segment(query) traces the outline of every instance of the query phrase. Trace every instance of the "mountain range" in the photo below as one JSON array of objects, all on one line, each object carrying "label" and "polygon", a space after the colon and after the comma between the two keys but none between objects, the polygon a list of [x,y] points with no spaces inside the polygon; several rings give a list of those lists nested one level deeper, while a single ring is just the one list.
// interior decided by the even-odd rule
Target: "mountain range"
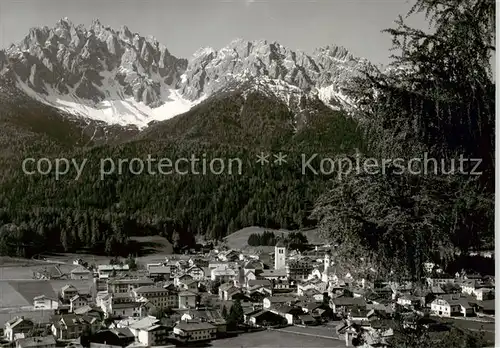
[{"label": "mountain range", "polygon": [[345,108],[353,104],[341,91],[360,70],[370,66],[369,61],[354,56],[344,48],[332,45],[315,50],[312,54],[291,50],[276,42],[235,40],[222,49],[202,48],[187,59],[173,56],[165,45],[160,43],[153,37],[144,37],[123,26],[117,31],[94,20],[88,29],[81,25],[75,25],[65,17],[57,22],[53,28],[46,27],[32,28],[27,36],[20,42],[0,51],[0,75],[3,80],[0,88],[8,88],[46,105],[54,107],[63,113],[84,120],[102,122],[108,125],[131,126],[143,129],[155,121],[164,121],[189,110],[203,101],[229,91],[258,91],[282,102],[294,113],[301,112],[303,99],[317,99],[331,109]]},{"label": "mountain range", "polygon": [[[139,235],[163,235],[171,240],[176,233],[181,235],[181,245],[190,245],[194,235],[206,235],[217,240],[245,226],[296,229],[316,226],[310,215],[315,202],[332,177],[301,173],[300,154],[349,155],[365,151],[365,142],[357,120],[349,112],[356,104],[344,95],[343,90],[360,70],[372,66],[364,59],[356,58],[344,48],[333,46],[324,47],[311,54],[290,50],[275,42],[235,40],[220,50],[201,48],[189,59],[175,57],[154,38],[141,36],[124,27],[116,31],[95,20],[89,28],[74,25],[67,19],[62,19],[53,27],[32,28],[22,41],[0,52],[0,230],[0,254],[25,256],[44,251],[71,251],[82,250],[112,254],[118,249],[127,254],[128,237]],[[246,168],[240,175],[133,175],[127,170],[101,178],[99,164],[101,159],[189,158],[193,156],[211,158],[239,158]],[[71,174],[55,180],[54,173],[29,175],[22,172],[23,159],[44,157],[54,161],[59,158],[89,163],[77,181]],[[264,151],[271,155],[284,151],[288,161],[278,169],[274,166],[262,167],[256,163],[256,155]],[[3,236],[2,225],[10,226]],[[12,225],[17,226],[17,234],[12,234]],[[317,157],[312,165],[320,165]]]}]

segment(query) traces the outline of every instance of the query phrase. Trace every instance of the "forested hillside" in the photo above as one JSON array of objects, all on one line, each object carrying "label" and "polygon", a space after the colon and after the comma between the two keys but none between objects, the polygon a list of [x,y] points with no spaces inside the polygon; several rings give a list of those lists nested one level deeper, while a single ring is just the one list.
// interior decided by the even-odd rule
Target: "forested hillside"
[{"label": "forested hillside", "polygon": [[[392,69],[382,72],[366,72],[365,76],[358,79],[349,93],[359,104],[358,117],[366,120],[366,137],[371,155],[379,160],[400,158],[408,161],[426,157],[437,160],[433,166],[417,175],[407,172],[401,174],[392,163],[385,172],[374,175],[359,173],[334,184],[318,201],[314,214],[320,221],[326,235],[342,244],[341,250],[352,257],[357,255],[369,258],[381,268],[403,277],[421,280],[423,263],[430,260],[445,265],[461,254],[486,247],[493,248],[494,236],[495,89],[490,58],[494,51],[495,5],[493,1],[473,0],[448,1],[418,0],[409,15],[418,13],[427,15],[434,27],[427,32],[410,28],[401,17],[396,28],[386,31],[393,38],[394,50]],[[462,166],[459,162],[460,157],[467,160]]]},{"label": "forested hillside", "polygon": [[[294,229],[316,225],[309,217],[316,199],[325,188],[331,176],[314,175],[311,171],[303,175],[301,169],[301,155],[319,153],[325,156],[351,154],[364,148],[361,133],[356,122],[340,112],[312,105],[298,120],[287,108],[260,94],[251,94],[244,98],[235,92],[202,104],[185,114],[168,121],[154,125],[136,138],[126,142],[103,145],[52,148],[37,147],[43,143],[35,141],[28,142],[23,150],[15,149],[25,157],[69,158],[79,163],[88,160],[81,176],[75,181],[76,173],[74,169],[58,180],[52,175],[24,175],[21,171],[21,156],[17,156],[16,173],[7,177],[1,191],[2,209],[0,219],[3,225],[0,241],[3,253],[26,256],[44,250],[58,250],[71,251],[84,249],[111,254],[119,252],[126,254],[131,251],[125,247],[129,236],[159,234],[171,239],[174,232],[181,237],[180,245],[193,244],[195,234],[204,234],[217,240],[242,227],[257,225],[273,228]],[[220,158],[226,161],[238,158],[241,162],[241,176],[237,171],[218,174],[148,174],[134,175],[126,164],[124,172],[106,175],[101,181],[100,166],[102,159],[111,158],[115,163],[120,159],[168,158],[174,161],[179,158],[189,158],[194,155],[199,158]],[[277,166],[256,164],[257,156],[262,150],[272,154],[282,150],[287,156],[287,163]],[[59,138],[44,134],[46,138],[58,144]],[[318,158],[313,163],[318,166]]]}]

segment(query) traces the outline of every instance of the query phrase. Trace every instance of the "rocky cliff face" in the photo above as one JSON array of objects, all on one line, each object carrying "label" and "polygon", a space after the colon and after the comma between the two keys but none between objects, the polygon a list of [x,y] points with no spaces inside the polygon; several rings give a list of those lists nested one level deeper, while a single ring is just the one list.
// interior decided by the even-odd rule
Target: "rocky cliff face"
[{"label": "rocky cliff face", "polygon": [[170,54],[167,48],[152,37],[143,37],[124,26],[117,30],[104,26],[97,19],[87,28],[73,25],[68,19],[62,19],[52,28],[44,27],[31,29],[23,41],[0,52],[0,74],[8,74],[16,79],[26,93],[42,101],[80,116],[103,120],[110,123],[143,125],[152,120],[162,120],[187,110],[198,102],[223,90],[238,88],[263,89],[291,107],[298,104],[303,96],[317,97],[331,107],[343,102],[341,89],[368,61],[354,57],[344,48],[333,46],[318,49],[311,55],[289,49],[276,42],[235,40],[220,50],[206,48],[198,50],[189,60],[178,58]]},{"label": "rocky cliff face", "polygon": [[137,101],[153,106],[161,104],[162,100],[160,90],[162,84],[170,85],[176,83],[187,65],[187,60],[174,57],[168,51],[166,47],[160,44],[153,38],[146,38],[130,32],[126,26],[117,31],[104,26],[97,20],[87,29],[82,26],[74,26],[67,18],[58,22],[54,28],[33,28],[21,43],[11,47],[2,53],[8,57],[8,67],[36,93],[48,94],[54,91],[63,94],[74,93],[77,97],[95,102],[103,101],[110,93],[107,77],[116,81],[120,91],[126,96],[131,96]]},{"label": "rocky cliff face", "polygon": [[235,40],[225,47],[218,51],[211,48],[204,48],[195,53],[190,60],[183,76],[185,80],[181,86],[182,93],[188,98],[194,100],[204,95],[209,95],[231,82],[245,80],[256,77],[264,77],[270,80],[277,80],[296,87],[306,92],[316,89],[334,86],[337,91],[364,65],[369,63],[367,61],[353,57],[345,48],[335,46],[322,48],[315,51],[313,55],[308,55],[303,52],[291,50],[275,42]]}]

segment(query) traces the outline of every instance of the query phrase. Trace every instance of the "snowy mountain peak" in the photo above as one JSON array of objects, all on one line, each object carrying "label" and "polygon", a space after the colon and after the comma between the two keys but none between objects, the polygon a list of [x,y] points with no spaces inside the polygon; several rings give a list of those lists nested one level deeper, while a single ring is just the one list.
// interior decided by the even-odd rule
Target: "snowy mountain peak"
[{"label": "snowy mountain peak", "polygon": [[310,55],[300,51],[293,51],[277,43],[264,40],[248,41],[240,38],[232,41],[226,46],[218,50],[208,47],[197,50],[189,60],[175,57],[154,37],[131,32],[126,25],[115,30],[102,24],[95,18],[87,29],[82,25],[75,26],[67,17],[57,22],[53,28],[44,27],[31,29],[26,37],[19,43],[0,53],[0,74],[12,74],[18,82],[18,87],[34,98],[76,115],[122,125],[133,124],[142,127],[152,120],[162,120],[186,111],[195,104],[219,91],[252,84],[275,95],[278,99],[288,104],[299,95],[315,95],[330,106],[338,103],[341,89],[360,68],[368,62],[354,57],[344,48],[335,46],[320,48]]}]

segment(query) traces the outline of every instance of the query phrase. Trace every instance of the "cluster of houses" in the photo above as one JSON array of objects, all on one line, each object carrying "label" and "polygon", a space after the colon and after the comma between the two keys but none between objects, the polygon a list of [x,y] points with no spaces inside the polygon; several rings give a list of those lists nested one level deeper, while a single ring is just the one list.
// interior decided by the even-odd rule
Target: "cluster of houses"
[{"label": "cluster of houses", "polygon": [[[332,327],[333,333],[350,345],[355,337],[364,336],[364,342],[371,342],[369,346],[388,347],[393,333],[389,323],[395,311],[408,317],[409,326],[416,318],[494,315],[494,278],[464,273],[452,276],[446,274],[435,265],[428,265],[427,287],[418,286],[409,281],[392,282],[375,279],[375,271],[362,275],[339,271],[331,255],[329,246],[321,246],[307,252],[289,252],[281,241],[274,247],[274,253],[256,255],[233,250],[212,250],[206,255],[175,255],[147,265],[144,270],[133,271],[126,265],[100,265],[94,270],[87,270],[78,259],[66,285],[61,288],[57,296],[39,295],[32,300],[34,309],[49,311],[53,314],[48,322],[36,322],[30,318],[16,317],[5,323],[3,345],[17,348],[34,347],[50,348],[62,342],[67,346],[104,348],[119,347],[153,347],[204,342],[228,335],[227,323],[224,315],[235,301],[239,301],[244,311],[242,327],[264,328],[292,325],[303,326],[322,325],[330,321],[339,321],[338,325]],[[71,280],[88,280],[93,282],[92,293],[84,293],[71,284]]]}]

